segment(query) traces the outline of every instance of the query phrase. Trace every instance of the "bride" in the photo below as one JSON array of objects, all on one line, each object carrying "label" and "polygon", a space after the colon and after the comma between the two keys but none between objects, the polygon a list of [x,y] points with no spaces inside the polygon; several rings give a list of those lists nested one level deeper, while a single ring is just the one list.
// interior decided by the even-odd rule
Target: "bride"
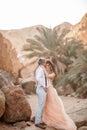
[{"label": "bride", "polygon": [[73,120],[69,117],[65,111],[62,101],[58,95],[56,90],[53,86],[53,84],[52,84],[55,77],[55,74],[53,70],[54,70],[53,65],[48,59],[46,62],[46,70],[45,70],[47,78],[48,78],[48,86],[47,95],[46,102],[43,113],[43,122],[47,124],[47,126],[52,127],[57,129],[68,130],[75,130],[77,129],[75,124]]}]

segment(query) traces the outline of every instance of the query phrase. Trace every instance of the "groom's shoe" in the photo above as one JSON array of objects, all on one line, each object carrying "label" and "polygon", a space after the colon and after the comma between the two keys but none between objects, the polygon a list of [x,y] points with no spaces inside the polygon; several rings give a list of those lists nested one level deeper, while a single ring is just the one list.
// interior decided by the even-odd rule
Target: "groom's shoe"
[{"label": "groom's shoe", "polygon": [[43,122],[39,123],[42,125],[47,125]]},{"label": "groom's shoe", "polygon": [[41,128],[41,129],[45,129],[46,127],[46,126],[41,124],[40,122],[39,124],[35,124],[35,126]]}]

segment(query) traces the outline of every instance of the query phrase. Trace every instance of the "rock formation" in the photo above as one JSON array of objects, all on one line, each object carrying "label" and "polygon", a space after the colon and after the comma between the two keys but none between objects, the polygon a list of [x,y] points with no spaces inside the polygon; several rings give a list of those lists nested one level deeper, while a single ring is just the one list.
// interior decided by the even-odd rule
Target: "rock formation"
[{"label": "rock formation", "polygon": [[29,103],[26,98],[26,96],[22,88],[18,86],[16,86],[14,85],[10,76],[10,74],[8,74],[8,73],[4,71],[0,71],[0,117],[2,117],[3,121],[11,123],[18,121],[25,121],[30,120],[31,114],[31,108]]},{"label": "rock formation", "polygon": [[71,23],[65,22],[61,24],[55,27],[54,27],[53,31],[56,32],[56,33],[58,37],[58,39],[61,45],[61,42],[63,42],[64,38],[70,30],[73,25],[69,24]]},{"label": "rock formation", "polygon": [[8,39],[4,38],[2,34],[0,32],[0,69],[6,70],[6,71],[10,73],[15,73],[13,72],[17,73],[18,73],[18,72],[22,65],[20,63],[17,57],[17,55],[15,49],[16,48],[12,48],[12,44],[11,43]]},{"label": "rock formation", "polygon": [[85,44],[87,44],[87,12],[83,17],[80,22],[73,26],[72,27],[68,34],[65,36],[65,39],[74,38],[78,40],[80,40]]},{"label": "rock formation", "polygon": [[5,111],[5,97],[4,93],[0,90],[0,116],[1,118],[4,113]]},{"label": "rock formation", "polygon": [[31,108],[22,89],[18,87],[3,87],[2,90],[4,92],[6,99],[6,107],[3,117],[2,117],[4,121],[10,123],[20,121],[25,121],[30,120],[31,114]]}]

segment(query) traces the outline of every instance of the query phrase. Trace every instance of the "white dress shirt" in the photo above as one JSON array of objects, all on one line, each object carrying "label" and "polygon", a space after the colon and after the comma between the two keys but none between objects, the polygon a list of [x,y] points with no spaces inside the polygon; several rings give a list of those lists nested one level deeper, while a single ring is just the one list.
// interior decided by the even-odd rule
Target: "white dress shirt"
[{"label": "white dress shirt", "polygon": [[40,66],[39,66],[36,71],[35,77],[36,75],[36,80],[37,86],[47,87],[45,84],[46,80],[45,82],[45,73],[42,67]]}]

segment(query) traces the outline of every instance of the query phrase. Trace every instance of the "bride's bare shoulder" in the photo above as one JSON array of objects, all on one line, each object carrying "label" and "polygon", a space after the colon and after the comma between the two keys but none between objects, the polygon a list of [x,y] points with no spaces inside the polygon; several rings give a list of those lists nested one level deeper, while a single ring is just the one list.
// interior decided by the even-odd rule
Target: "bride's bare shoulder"
[{"label": "bride's bare shoulder", "polygon": [[47,75],[49,76],[47,77],[51,78],[55,78],[55,73],[53,72]]}]

